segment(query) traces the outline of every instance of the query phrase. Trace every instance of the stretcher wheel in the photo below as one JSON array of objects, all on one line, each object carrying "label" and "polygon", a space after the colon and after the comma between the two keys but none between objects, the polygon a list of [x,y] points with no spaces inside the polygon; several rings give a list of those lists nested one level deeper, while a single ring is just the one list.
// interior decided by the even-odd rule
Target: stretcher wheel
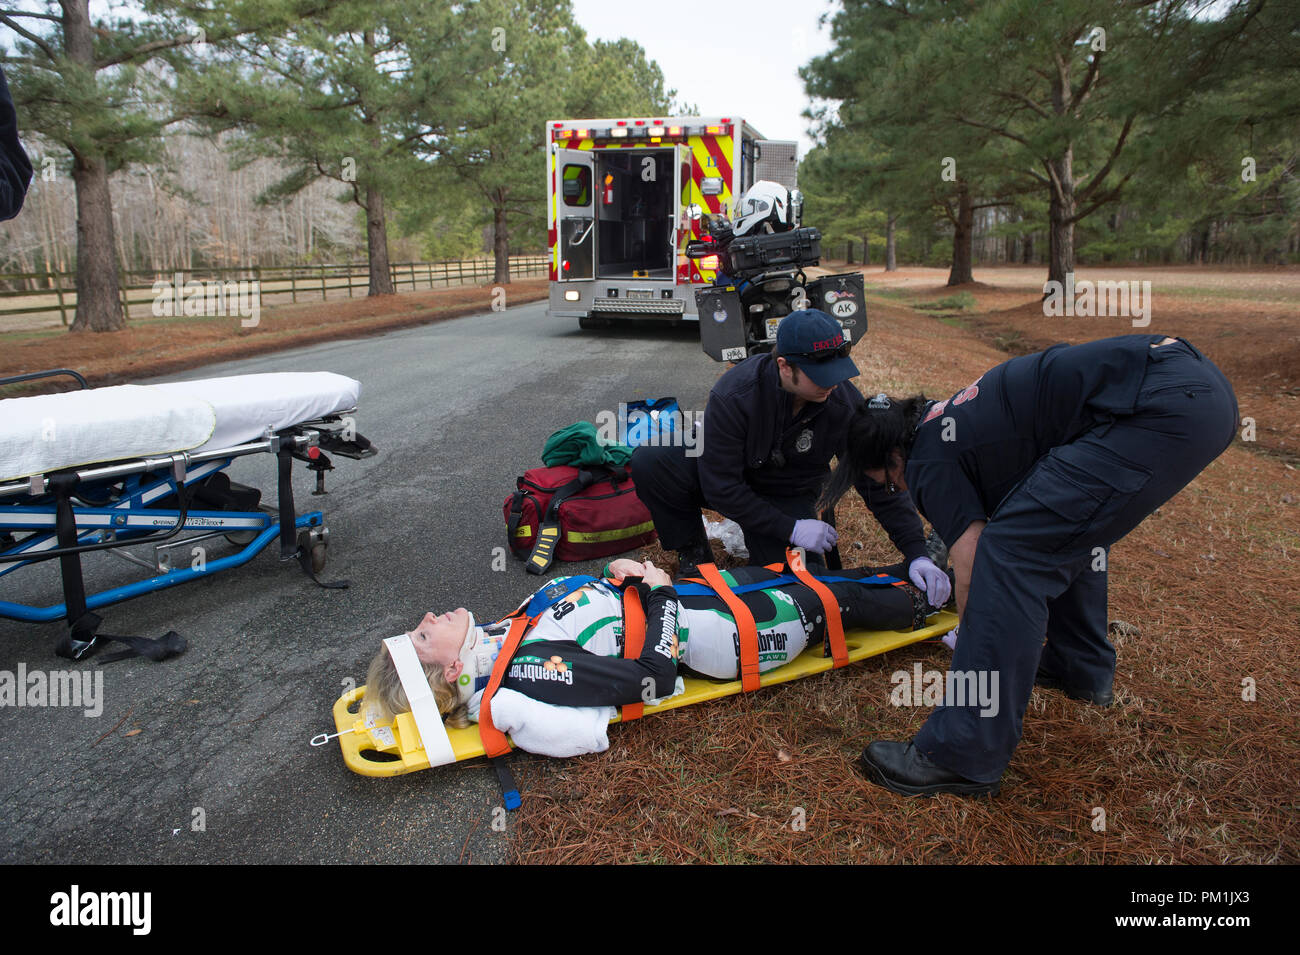
[{"label": "stretcher wheel", "polygon": [[312,571],[319,574],[325,566],[327,555],[327,535],[322,529],[313,535],[312,529],[304,529],[299,532],[297,540],[299,547],[309,554],[310,558]]}]

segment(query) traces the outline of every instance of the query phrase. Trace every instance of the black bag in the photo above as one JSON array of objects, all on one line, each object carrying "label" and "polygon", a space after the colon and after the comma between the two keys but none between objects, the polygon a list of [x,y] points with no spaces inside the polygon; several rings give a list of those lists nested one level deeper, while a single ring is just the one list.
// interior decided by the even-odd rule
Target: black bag
[{"label": "black bag", "polygon": [[818,264],[820,256],[820,232],[815,228],[807,227],[781,233],[747,236],[733,240],[722,254],[724,273],[734,278],[761,271],[782,268],[799,268]]}]

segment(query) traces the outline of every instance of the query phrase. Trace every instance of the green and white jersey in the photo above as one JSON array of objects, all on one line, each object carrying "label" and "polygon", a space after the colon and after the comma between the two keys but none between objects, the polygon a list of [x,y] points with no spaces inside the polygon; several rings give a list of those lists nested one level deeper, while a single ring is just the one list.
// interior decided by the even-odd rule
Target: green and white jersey
[{"label": "green and white jersey", "polygon": [[[736,679],[739,674],[739,637],[733,618],[720,598],[687,598],[686,603],[694,604],[703,603],[708,606],[683,606],[679,616],[679,637],[683,645],[682,664],[699,673],[717,679]],[[789,662],[806,648],[814,626],[792,597],[781,589],[774,587],[760,592],[767,599],[746,595],[745,603],[753,613],[757,624],[760,672],[765,672]],[[739,583],[731,573],[723,571],[721,575],[729,586],[736,587]]]},{"label": "green and white jersey", "polygon": [[[623,619],[621,594],[601,582],[593,582],[574,591],[558,603],[546,610],[521,642],[521,653],[529,644],[544,641],[572,641],[591,653],[604,656],[620,656],[622,652]],[[568,579],[561,577],[549,581],[542,590]]]},{"label": "green and white jersey", "polygon": [[[619,656],[622,652],[623,619],[621,594],[602,583],[591,583],[576,590],[545,612],[521,643],[520,654],[526,654],[528,644],[544,641],[573,641],[589,652],[604,656]],[[708,606],[683,607],[679,601],[677,644],[678,661],[691,669],[714,679],[735,679],[739,674],[739,643],[735,621],[720,598],[706,598]],[[777,587],[762,591],[768,600],[747,599],[746,603],[754,613],[758,631],[760,673],[788,663],[806,648],[814,627],[792,597]],[[728,571],[721,575],[733,587],[739,584]],[[545,586],[566,579],[558,578]]]}]

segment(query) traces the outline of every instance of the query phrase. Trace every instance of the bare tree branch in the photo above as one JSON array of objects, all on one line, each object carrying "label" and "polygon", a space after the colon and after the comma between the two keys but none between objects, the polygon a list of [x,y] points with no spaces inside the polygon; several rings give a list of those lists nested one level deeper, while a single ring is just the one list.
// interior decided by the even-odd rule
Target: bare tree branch
[{"label": "bare tree branch", "polygon": [[41,49],[53,63],[60,59],[48,44],[40,37],[14,22],[9,14],[0,13],[0,22],[7,26],[21,36]]}]

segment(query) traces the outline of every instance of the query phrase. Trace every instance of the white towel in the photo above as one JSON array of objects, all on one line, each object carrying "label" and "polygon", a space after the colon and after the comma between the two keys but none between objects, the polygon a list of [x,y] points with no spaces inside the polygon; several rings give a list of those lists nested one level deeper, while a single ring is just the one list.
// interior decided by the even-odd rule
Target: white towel
[{"label": "white towel", "polygon": [[[500,688],[492,700],[492,720],[497,729],[509,735],[516,746],[528,752],[554,757],[568,757],[605,751],[609,746],[607,729],[616,712],[614,707],[572,707],[543,703],[511,689]],[[481,691],[470,698],[469,709],[471,718],[477,721],[482,695]]]},{"label": "white towel", "polygon": [[147,386],[122,385],[70,392],[0,400],[0,480],[10,480],[66,468],[191,450],[209,440],[217,420],[209,402],[185,395],[164,395]]}]

